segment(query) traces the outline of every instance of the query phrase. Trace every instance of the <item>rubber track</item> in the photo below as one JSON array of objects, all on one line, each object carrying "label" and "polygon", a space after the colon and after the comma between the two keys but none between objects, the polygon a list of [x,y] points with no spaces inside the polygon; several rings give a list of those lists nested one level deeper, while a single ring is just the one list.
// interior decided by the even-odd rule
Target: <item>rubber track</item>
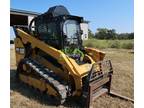
[{"label": "rubber track", "polygon": [[66,99],[67,95],[66,85],[62,82],[63,81],[59,79],[59,77],[54,74],[55,73],[46,68],[36,61],[30,58],[25,58],[23,63],[28,65],[39,75],[49,84],[57,91],[60,96],[61,104],[64,103],[65,99]]}]

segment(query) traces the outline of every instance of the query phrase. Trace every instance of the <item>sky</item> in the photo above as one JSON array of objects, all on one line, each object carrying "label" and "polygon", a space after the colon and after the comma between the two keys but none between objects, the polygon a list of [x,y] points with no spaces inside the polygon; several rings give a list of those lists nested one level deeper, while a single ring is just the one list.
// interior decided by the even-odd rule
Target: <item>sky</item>
[{"label": "sky", "polygon": [[[10,0],[10,7],[15,9],[19,9],[31,11],[38,12],[42,13],[47,11],[49,8],[50,7],[57,5],[62,5],[66,7],[72,15],[81,16],[85,18],[83,19],[90,21],[89,26],[93,33],[95,33],[97,28],[103,28],[114,29],[119,33],[130,32],[134,32],[134,1],[132,0]],[[12,30],[10,30],[11,34],[12,35],[13,35]]]}]

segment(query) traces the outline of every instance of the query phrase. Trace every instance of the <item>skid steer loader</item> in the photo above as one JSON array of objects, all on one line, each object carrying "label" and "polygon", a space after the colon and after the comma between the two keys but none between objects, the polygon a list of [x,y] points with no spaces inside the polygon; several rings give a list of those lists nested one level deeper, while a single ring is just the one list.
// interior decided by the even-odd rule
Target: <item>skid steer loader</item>
[{"label": "skid steer loader", "polygon": [[94,99],[106,93],[110,92],[111,81],[113,72],[112,66],[110,60],[104,60],[105,53],[97,49],[84,47],[82,43],[82,37],[81,39],[82,31],[80,25],[84,21],[82,17],[70,15],[67,9],[63,6],[55,6],[50,8],[47,12],[38,16],[33,19],[28,27],[24,26],[14,25],[13,27],[16,35],[15,42],[15,47],[17,68],[17,72],[16,77],[23,82],[38,89],[43,92],[46,92],[49,96],[54,96],[62,105],[68,97],[79,97],[84,98],[87,104],[83,107],[92,107],[92,103]]}]

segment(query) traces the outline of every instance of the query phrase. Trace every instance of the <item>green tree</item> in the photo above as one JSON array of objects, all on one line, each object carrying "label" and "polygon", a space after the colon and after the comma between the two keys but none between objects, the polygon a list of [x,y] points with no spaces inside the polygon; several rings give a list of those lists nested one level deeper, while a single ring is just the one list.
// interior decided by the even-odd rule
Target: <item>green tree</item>
[{"label": "green tree", "polygon": [[108,39],[116,39],[117,35],[116,31],[114,30],[116,29],[110,29],[109,31],[108,29],[107,38]]},{"label": "green tree", "polygon": [[118,39],[134,39],[134,33],[121,33],[119,34],[118,35]]},{"label": "green tree", "polygon": [[94,38],[95,36],[89,28],[88,31],[88,38]]},{"label": "green tree", "polygon": [[95,36],[97,39],[115,39],[117,36],[115,29],[99,28],[98,28],[96,33]]},{"label": "green tree", "polygon": [[134,39],[134,33],[129,33],[128,38],[129,39]]}]

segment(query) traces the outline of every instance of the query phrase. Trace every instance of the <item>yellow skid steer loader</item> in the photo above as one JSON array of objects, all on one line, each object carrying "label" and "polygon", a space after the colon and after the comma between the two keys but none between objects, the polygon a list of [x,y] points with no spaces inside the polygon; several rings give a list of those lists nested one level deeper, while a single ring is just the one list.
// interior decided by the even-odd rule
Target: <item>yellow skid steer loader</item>
[{"label": "yellow skid steer loader", "polygon": [[50,8],[47,12],[38,16],[33,19],[28,27],[24,26],[19,26],[17,25],[13,26],[16,35],[15,42],[15,46],[17,69],[17,78],[31,86],[38,89],[43,92],[45,92],[49,95],[54,96],[62,105],[68,97],[72,96],[81,97],[85,99],[87,104],[85,105],[87,108],[91,107],[94,99],[106,93],[110,92],[111,81],[113,72],[112,66],[110,60],[105,61],[104,59],[105,53],[97,49],[84,47],[82,44],[82,38],[81,40],[82,31],[80,25],[84,21],[82,17],[70,15],[67,9],[63,6],[55,6]]}]

